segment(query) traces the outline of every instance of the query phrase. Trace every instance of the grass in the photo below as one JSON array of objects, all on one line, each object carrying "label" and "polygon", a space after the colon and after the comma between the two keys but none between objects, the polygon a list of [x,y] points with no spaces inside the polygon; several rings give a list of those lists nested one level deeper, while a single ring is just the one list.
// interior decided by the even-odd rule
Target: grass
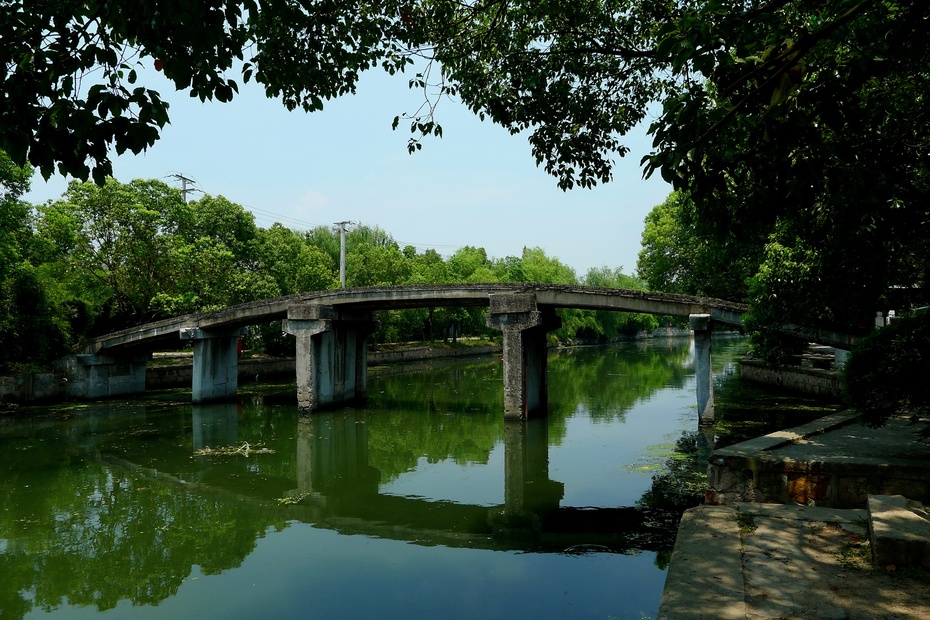
[{"label": "grass", "polygon": [[872,556],[871,545],[869,538],[865,537],[849,536],[846,540],[840,550],[838,560],[840,564],[843,568],[863,569],[868,569],[872,568],[871,560]]},{"label": "grass", "polygon": [[736,521],[741,534],[751,534],[755,532],[757,528],[753,514],[747,512],[737,511],[736,516]]}]

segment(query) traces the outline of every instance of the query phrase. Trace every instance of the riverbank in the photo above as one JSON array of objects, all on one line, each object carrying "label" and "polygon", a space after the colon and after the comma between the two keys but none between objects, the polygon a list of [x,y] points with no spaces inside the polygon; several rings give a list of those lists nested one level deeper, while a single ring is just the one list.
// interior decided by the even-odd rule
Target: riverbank
[{"label": "riverbank", "polygon": [[[704,505],[688,510],[680,523],[658,618],[665,620],[708,618],[822,618],[854,619],[930,617],[930,521],[923,506],[930,498],[930,445],[919,435],[923,426],[896,419],[880,429],[868,429],[847,413],[717,450],[712,454],[709,499],[728,505]],[[785,500],[785,504],[759,503]],[[735,488],[722,491],[731,482]]]},{"label": "riverbank", "polygon": [[658,616],[659,620],[738,619],[886,620],[893,619],[922,620],[930,617],[930,571],[924,568],[872,563],[867,511],[764,504],[740,504],[733,506],[701,506],[687,511],[682,519]]}]

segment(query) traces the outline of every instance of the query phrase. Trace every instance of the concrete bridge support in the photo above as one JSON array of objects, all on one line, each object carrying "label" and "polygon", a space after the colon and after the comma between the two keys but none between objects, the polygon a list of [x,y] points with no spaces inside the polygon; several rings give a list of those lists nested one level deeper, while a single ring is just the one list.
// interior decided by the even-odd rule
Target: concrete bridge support
[{"label": "concrete bridge support", "polygon": [[547,349],[546,332],[560,328],[561,322],[552,308],[538,308],[534,294],[504,294],[490,296],[490,312],[487,318],[488,327],[503,331],[504,419],[521,420],[545,415],[547,411]]},{"label": "concrete bridge support", "polygon": [[214,330],[195,328],[181,328],[180,333],[181,340],[193,340],[194,349],[192,383],[192,403],[199,403],[224,400],[235,396],[238,382],[238,341],[240,336],[246,333],[246,328],[238,328]]},{"label": "concrete bridge support", "polygon": [[59,362],[63,367],[68,379],[66,390],[67,395],[72,398],[95,399],[121,395],[145,393],[147,361],[152,357],[147,353],[126,355],[112,354],[84,354],[70,355]]},{"label": "concrete bridge support", "polygon": [[290,307],[284,326],[286,332],[296,337],[296,364],[298,407],[302,413],[308,413],[323,407],[343,405],[364,400],[367,392],[367,336],[377,328],[377,323],[370,313],[351,315],[341,314],[331,306],[311,304]]},{"label": "concrete bridge support", "polygon": [[693,333],[695,357],[696,388],[699,425],[712,424],[714,419],[713,378],[711,363],[711,316],[707,314],[694,314],[689,316],[690,327]]}]

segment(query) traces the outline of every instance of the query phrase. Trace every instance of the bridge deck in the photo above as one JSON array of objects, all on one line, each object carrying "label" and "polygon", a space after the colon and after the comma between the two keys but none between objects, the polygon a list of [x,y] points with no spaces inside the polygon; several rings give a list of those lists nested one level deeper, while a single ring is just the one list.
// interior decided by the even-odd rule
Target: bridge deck
[{"label": "bridge deck", "polygon": [[216,311],[175,317],[108,334],[95,339],[89,348],[95,353],[133,348],[154,348],[176,340],[181,328],[222,329],[265,323],[286,318],[289,306],[310,303],[314,303],[368,311],[425,307],[458,307],[489,306],[491,295],[528,293],[535,294],[539,306],[632,312],[684,317],[694,314],[710,314],[714,321],[737,327],[742,325],[741,316],[748,309],[745,305],[718,299],[642,291],[571,285],[529,284],[495,284],[416,285],[391,287],[372,287],[312,292],[251,302]]}]

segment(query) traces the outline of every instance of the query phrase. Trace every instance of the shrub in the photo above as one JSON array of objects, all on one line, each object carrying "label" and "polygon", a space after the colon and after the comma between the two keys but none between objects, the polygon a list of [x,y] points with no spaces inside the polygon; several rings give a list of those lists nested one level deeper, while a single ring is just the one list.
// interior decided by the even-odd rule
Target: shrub
[{"label": "shrub", "polygon": [[930,311],[924,309],[894,321],[888,326],[878,330],[869,336],[854,349],[846,367],[846,387],[849,404],[860,411],[869,425],[875,427],[883,425],[890,416],[898,414],[923,415],[930,412],[930,327]]}]

